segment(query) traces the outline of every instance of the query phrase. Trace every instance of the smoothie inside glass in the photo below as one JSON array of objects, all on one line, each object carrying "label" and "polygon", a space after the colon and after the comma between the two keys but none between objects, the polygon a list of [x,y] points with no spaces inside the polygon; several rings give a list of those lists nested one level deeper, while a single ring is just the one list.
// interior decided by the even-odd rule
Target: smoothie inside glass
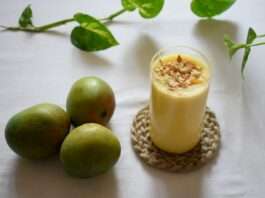
[{"label": "smoothie inside glass", "polygon": [[151,124],[150,132],[151,138],[154,144],[161,149],[173,153],[183,153],[189,151],[199,142],[203,118],[205,111],[209,87],[210,71],[210,66],[205,56],[197,50],[184,46],[175,46],[159,51],[152,59],[150,68],[151,80],[151,91],[150,106]]}]

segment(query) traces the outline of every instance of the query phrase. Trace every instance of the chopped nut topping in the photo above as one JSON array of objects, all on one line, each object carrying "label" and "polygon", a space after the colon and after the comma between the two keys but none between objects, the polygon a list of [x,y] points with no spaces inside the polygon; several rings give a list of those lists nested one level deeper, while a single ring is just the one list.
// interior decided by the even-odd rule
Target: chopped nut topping
[{"label": "chopped nut topping", "polygon": [[177,60],[178,63],[181,63],[182,61],[182,59],[180,55],[178,55]]},{"label": "chopped nut topping", "polygon": [[175,61],[169,60],[171,61],[165,61],[160,59],[158,64],[154,67],[154,71],[158,80],[160,80],[163,84],[167,85],[168,89],[172,91],[182,88],[186,88],[193,85],[198,84],[203,82],[201,75],[202,73],[201,68],[188,60],[183,59],[179,54],[175,60]]}]

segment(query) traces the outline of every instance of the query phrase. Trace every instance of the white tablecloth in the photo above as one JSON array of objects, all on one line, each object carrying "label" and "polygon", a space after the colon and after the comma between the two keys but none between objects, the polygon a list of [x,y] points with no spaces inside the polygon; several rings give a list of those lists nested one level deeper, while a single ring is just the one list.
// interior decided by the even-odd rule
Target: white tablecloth
[{"label": "white tablecloth", "polygon": [[[74,24],[58,28],[53,32],[37,34],[0,32],[0,126],[1,131],[0,142],[0,198],[55,198],[64,197],[131,198],[163,198],[167,197],[196,198],[210,198],[214,197],[227,198],[247,197],[260,198],[264,196],[265,190],[265,129],[264,118],[265,114],[264,61],[264,47],[258,47],[253,50],[247,66],[245,80],[241,80],[240,74],[241,54],[236,55],[233,60],[229,61],[226,49],[223,44],[223,34],[227,33],[240,42],[244,40],[249,26],[253,27],[260,33],[265,33],[264,23],[265,19],[265,0],[240,0],[227,12],[212,21],[201,21],[190,12],[189,1],[179,1],[167,0],[161,15],[153,20],[144,20],[136,13],[126,13],[109,26],[120,43],[117,47],[97,53],[85,53],[73,47],[69,40],[70,31]],[[207,55],[213,64],[213,77],[208,104],[217,114],[222,130],[222,144],[218,157],[211,163],[199,170],[185,174],[173,174],[154,169],[141,162],[134,153],[130,143],[130,127],[134,114],[148,102],[149,90],[148,68],[151,57],[161,47],[180,44],[188,45],[199,49]],[[110,124],[113,130],[119,138],[122,145],[122,154],[120,159],[113,169],[104,175],[89,179],[74,179],[65,174],[60,163],[57,158],[43,162],[34,163],[21,159],[8,148],[4,138],[4,130],[7,120],[15,113],[26,107],[43,102],[49,102],[58,104],[64,107],[67,94],[73,82],[81,77],[93,75],[98,76],[107,81],[114,89],[117,101],[117,107]],[[30,2],[34,12],[34,23],[41,24],[59,19],[71,17],[73,13],[80,11],[101,17],[107,15],[120,8],[120,2],[104,0],[90,1],[81,0],[69,1],[59,0],[55,1],[51,0],[42,1],[36,0],[0,0],[0,25],[16,24],[20,11]]]}]

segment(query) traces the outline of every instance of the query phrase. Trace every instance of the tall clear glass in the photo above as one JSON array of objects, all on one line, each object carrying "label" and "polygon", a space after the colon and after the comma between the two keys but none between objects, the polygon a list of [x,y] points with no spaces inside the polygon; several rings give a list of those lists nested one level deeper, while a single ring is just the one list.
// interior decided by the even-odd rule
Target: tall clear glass
[{"label": "tall clear glass", "polygon": [[[198,142],[200,138],[202,123],[207,101],[210,78],[210,67],[207,58],[199,51],[190,47],[182,46],[174,46],[161,50],[156,53],[152,59],[150,68],[151,82],[150,110],[151,120],[151,125],[150,132],[151,138],[155,145],[168,152],[175,153],[183,153],[193,148]],[[157,64],[160,64],[161,60],[168,58],[177,59],[178,56],[182,56],[203,68],[203,82],[185,88],[179,89],[173,91],[160,84],[155,77],[154,69]]]}]

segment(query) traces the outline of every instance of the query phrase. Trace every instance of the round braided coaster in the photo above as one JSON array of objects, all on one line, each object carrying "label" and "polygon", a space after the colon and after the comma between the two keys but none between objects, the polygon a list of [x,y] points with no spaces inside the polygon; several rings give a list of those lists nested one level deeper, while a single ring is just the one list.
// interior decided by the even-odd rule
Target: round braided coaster
[{"label": "round braided coaster", "polygon": [[134,119],[132,126],[131,133],[131,138],[133,147],[136,152],[143,161],[152,166],[157,168],[162,169],[169,171],[174,172],[188,171],[199,167],[211,160],[217,152],[220,144],[220,128],[215,115],[211,110],[207,107],[203,122],[203,128],[201,133],[201,137],[199,143],[191,150],[185,153],[181,154],[174,154],[166,152],[162,150],[155,146],[152,142],[149,134],[150,124],[149,107],[147,106],[138,112]]}]

